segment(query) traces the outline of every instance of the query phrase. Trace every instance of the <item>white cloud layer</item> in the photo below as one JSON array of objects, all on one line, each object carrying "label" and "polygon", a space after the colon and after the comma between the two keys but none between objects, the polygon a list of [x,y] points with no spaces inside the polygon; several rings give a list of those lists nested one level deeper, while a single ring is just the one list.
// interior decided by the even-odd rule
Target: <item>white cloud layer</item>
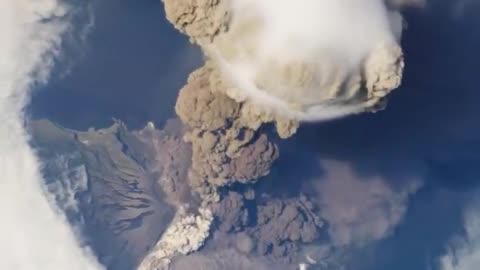
[{"label": "white cloud layer", "polygon": [[466,210],[464,216],[464,229],[465,235],[461,237],[457,237],[453,239],[448,249],[448,253],[440,259],[440,270],[472,270],[479,269],[480,265],[480,200],[476,200]]},{"label": "white cloud layer", "polygon": [[0,5],[0,168],[3,177],[0,183],[0,269],[23,270],[92,270],[101,268],[94,257],[79,245],[64,216],[50,204],[43,190],[39,161],[28,143],[29,137],[24,126],[25,120],[24,110],[29,98],[29,91],[38,83],[46,82],[49,72],[53,65],[53,59],[59,52],[62,34],[68,31],[67,8],[56,0],[1,0]]}]

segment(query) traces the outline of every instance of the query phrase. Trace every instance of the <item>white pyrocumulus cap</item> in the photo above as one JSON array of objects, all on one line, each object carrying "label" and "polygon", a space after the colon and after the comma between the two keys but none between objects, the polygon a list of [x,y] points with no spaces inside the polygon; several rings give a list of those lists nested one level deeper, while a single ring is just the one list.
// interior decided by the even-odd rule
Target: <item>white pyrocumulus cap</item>
[{"label": "white pyrocumulus cap", "polygon": [[36,84],[45,82],[53,65],[53,59],[59,52],[62,34],[69,30],[68,9],[57,0],[1,0],[0,5],[0,169],[2,174],[0,185],[0,269],[23,270],[94,270],[102,268],[93,256],[84,248],[80,246],[63,214],[51,205],[42,187],[42,178],[39,161],[29,144],[29,136],[25,128],[25,107],[28,103],[30,91]]},{"label": "white pyrocumulus cap", "polygon": [[[304,120],[324,120],[362,111],[377,104],[381,98],[398,86],[402,71],[401,51],[398,43],[401,33],[402,19],[399,13],[388,9],[383,0],[244,0],[230,0],[232,19],[228,32],[218,37],[207,50],[233,84],[239,90],[231,95],[244,99],[249,99],[284,114]],[[360,85],[365,81],[373,81],[379,85],[365,86]]]}]

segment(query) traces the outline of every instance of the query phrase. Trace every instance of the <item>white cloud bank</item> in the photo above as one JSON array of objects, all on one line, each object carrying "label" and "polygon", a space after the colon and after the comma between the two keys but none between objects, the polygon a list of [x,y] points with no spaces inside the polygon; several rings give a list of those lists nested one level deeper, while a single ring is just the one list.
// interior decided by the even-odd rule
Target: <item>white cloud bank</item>
[{"label": "white cloud bank", "polygon": [[465,235],[452,240],[448,250],[448,253],[440,259],[440,270],[473,270],[480,269],[480,200],[476,200],[466,209],[464,217],[464,229]]},{"label": "white cloud bank", "polygon": [[24,126],[24,107],[28,102],[30,89],[37,83],[45,82],[53,65],[53,57],[58,55],[62,34],[67,31],[69,26],[66,20],[68,9],[56,0],[0,0],[0,7],[0,169],[1,175],[0,186],[0,269],[21,270],[91,270],[101,268],[92,255],[79,245],[63,215],[51,205],[43,192],[39,161],[28,143],[29,137]]}]

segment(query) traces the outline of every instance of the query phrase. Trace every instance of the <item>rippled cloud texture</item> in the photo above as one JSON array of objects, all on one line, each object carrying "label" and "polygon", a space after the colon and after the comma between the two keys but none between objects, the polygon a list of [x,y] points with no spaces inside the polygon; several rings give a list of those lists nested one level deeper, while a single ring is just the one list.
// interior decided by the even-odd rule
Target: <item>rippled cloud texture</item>
[{"label": "rippled cloud texture", "polygon": [[0,269],[31,270],[62,270],[66,269],[77,270],[86,270],[101,269],[98,263],[84,248],[80,247],[71,229],[62,214],[50,204],[41,186],[40,164],[34,152],[29,146],[29,136],[24,126],[25,120],[24,109],[29,99],[29,91],[38,84],[46,82],[53,63],[54,56],[58,56],[62,35],[69,31],[68,16],[69,8],[56,0],[2,0],[0,4],[0,120],[0,171],[2,171],[2,179],[0,186],[0,211],[1,215],[0,230]]}]

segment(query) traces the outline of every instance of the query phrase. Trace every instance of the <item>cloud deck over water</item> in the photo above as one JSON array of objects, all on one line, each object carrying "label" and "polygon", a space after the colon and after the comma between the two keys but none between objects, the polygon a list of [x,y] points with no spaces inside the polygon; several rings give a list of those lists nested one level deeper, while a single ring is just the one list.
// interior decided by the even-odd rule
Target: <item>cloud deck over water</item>
[{"label": "cloud deck over water", "polygon": [[42,187],[41,165],[34,152],[29,145],[29,136],[25,128],[25,119],[24,110],[29,100],[30,91],[38,84],[46,82],[53,63],[54,57],[59,55],[62,34],[69,30],[68,17],[68,8],[55,0],[2,0],[0,4],[0,73],[0,164],[3,179],[0,183],[0,212],[2,216],[0,224],[0,252],[1,256],[0,269],[30,270],[37,269],[62,270],[66,269],[79,270],[96,270],[102,268],[84,248],[80,247],[70,227],[62,214],[50,204]]}]

